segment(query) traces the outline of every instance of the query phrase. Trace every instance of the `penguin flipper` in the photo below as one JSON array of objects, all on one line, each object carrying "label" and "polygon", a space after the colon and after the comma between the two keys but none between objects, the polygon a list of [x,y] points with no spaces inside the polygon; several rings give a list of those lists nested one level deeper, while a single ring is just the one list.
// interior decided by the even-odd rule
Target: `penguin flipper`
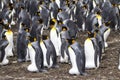
[{"label": "penguin flipper", "polygon": [[61,51],[61,55],[64,59],[64,53],[66,45],[65,41],[62,40]]},{"label": "penguin flipper", "polygon": [[[75,51],[76,55],[76,60],[79,72],[80,72],[80,75],[84,75],[85,71],[85,56],[83,50],[84,49],[79,49]],[[80,46],[77,47],[82,48]]]},{"label": "penguin flipper", "polygon": [[48,65],[50,65],[50,57],[51,51],[47,49],[47,53],[46,56]]},{"label": "penguin flipper", "polygon": [[8,41],[4,40],[1,40],[0,43],[0,63],[2,61],[5,55],[5,50],[4,50],[7,45],[8,45]]}]

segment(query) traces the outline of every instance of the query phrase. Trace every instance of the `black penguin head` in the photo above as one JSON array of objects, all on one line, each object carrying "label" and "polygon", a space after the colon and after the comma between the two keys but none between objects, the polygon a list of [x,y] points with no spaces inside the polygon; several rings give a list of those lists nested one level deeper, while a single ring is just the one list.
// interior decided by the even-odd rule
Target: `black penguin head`
[{"label": "black penguin head", "polygon": [[70,45],[74,44],[76,40],[73,38],[71,39],[67,39],[67,41]]},{"label": "black penguin head", "polygon": [[27,32],[31,31],[28,29],[30,28],[25,27],[24,26],[24,30]]},{"label": "black penguin head", "polygon": [[9,7],[11,11],[14,7],[12,3],[9,3]]},{"label": "black penguin head", "polygon": [[50,20],[50,24],[51,26],[55,25],[56,21],[57,20],[53,18],[53,19]]},{"label": "black penguin head", "polygon": [[39,10],[37,13],[36,11],[36,15],[39,16],[41,15]]},{"label": "black penguin head", "polygon": [[42,24],[43,23],[43,19],[41,18],[39,18],[38,21],[39,24]]},{"label": "black penguin head", "polygon": [[88,8],[87,4],[86,4],[81,7],[84,9],[88,9]]},{"label": "black penguin head", "polygon": [[92,38],[96,36],[96,33],[94,32],[87,31],[88,35],[88,38]]},{"label": "black penguin head", "polygon": [[112,21],[106,21],[108,22],[104,22],[105,26],[110,26],[111,22]]},{"label": "black penguin head", "polygon": [[42,35],[42,40],[47,40],[48,38],[48,36],[46,35]]},{"label": "black penguin head", "polygon": [[58,12],[62,12],[62,9],[60,8],[59,7]]},{"label": "black penguin head", "polygon": [[24,10],[25,9],[24,6],[19,7],[22,9],[20,10]]},{"label": "black penguin head", "polygon": [[61,20],[59,20],[57,21],[59,25],[63,24],[63,21]]},{"label": "black penguin head", "polygon": [[67,31],[68,30],[66,26],[63,25],[62,27],[62,31]]},{"label": "black penguin head", "polygon": [[44,4],[44,1],[39,1],[39,4],[42,5]]},{"label": "black penguin head", "polygon": [[75,4],[77,2],[73,0],[72,3],[73,4]]}]

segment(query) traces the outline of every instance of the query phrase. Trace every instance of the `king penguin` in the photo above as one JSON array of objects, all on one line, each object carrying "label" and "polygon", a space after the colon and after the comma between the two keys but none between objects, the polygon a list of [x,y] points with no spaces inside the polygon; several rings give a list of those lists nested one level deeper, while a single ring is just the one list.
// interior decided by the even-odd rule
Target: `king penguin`
[{"label": "king penguin", "polygon": [[104,42],[104,46],[107,47],[108,47],[107,40],[108,36],[110,35],[111,29],[110,30],[109,26],[111,22],[109,20],[108,22],[104,22],[102,26],[101,26],[99,30],[101,35],[102,35],[103,40]]},{"label": "king penguin", "polygon": [[9,43],[8,40],[7,40],[5,35],[3,33],[2,38],[0,41],[0,65],[6,65],[10,62],[9,61],[7,58],[7,53],[5,51],[6,46],[7,47]]},{"label": "king penguin", "polygon": [[17,39],[17,54],[18,62],[24,62],[26,57],[27,51],[27,37],[29,34],[29,30],[27,29],[25,29],[25,23],[24,25],[21,21],[20,25]]},{"label": "king penguin", "polygon": [[64,24],[62,27],[62,31],[60,33],[62,45],[61,43],[61,51],[60,62],[63,63],[68,63],[69,59],[68,49],[67,48],[69,44],[67,44],[69,43],[65,40],[70,38],[68,30],[66,26]]},{"label": "king penguin", "polygon": [[44,66],[50,68],[50,67],[55,68],[57,68],[58,67],[57,62],[57,57],[54,45],[53,44],[50,39],[49,39],[47,35],[42,35],[42,38],[40,42],[40,45],[43,52],[44,60]]},{"label": "king penguin", "polygon": [[50,39],[52,42],[55,48],[57,56],[58,56],[62,55],[60,54],[59,43],[58,32],[55,26],[57,25],[57,23],[56,19],[51,19],[50,22],[50,29],[51,27],[50,34]]},{"label": "king penguin", "polygon": [[68,48],[68,52],[69,52],[70,59],[72,66],[73,67],[69,70],[69,74],[70,74],[74,75],[72,74],[79,75],[86,75],[85,70],[85,55],[83,49],[78,42],[74,39],[69,39],[68,41],[70,45]]},{"label": "king penguin", "polygon": [[13,32],[10,28],[10,23],[8,29],[4,32],[7,40],[8,40],[9,44],[8,45],[5,49],[5,51],[7,54],[7,56],[13,56],[14,54],[13,53],[14,47],[13,36]]},{"label": "king penguin", "polygon": [[31,43],[30,41],[28,44],[28,51],[30,55],[31,64],[27,67],[27,70],[31,72],[42,72],[46,70],[44,70],[43,61],[43,53],[41,47],[39,46],[39,42],[38,41],[34,41],[34,42]]},{"label": "king penguin", "polygon": [[98,68],[100,63],[99,61],[100,61],[99,57],[100,59],[100,52],[95,36],[94,38],[95,35],[96,34],[91,32],[90,34],[88,31],[88,37],[85,41],[84,46],[85,57],[86,61],[85,59],[86,63],[85,61],[85,67],[88,69],[94,68]]}]

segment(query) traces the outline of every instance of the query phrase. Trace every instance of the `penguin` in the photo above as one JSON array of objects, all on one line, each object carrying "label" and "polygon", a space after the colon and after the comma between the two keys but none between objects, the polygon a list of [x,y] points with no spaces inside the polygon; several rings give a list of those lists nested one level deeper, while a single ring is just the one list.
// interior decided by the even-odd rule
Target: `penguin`
[{"label": "penguin", "polygon": [[86,70],[87,69],[96,68],[97,69],[99,67],[100,63],[100,50],[95,37],[94,38],[95,34],[96,33],[92,33],[88,32],[88,38],[85,40],[84,45],[85,59],[86,59],[85,62],[86,60],[85,65]]},{"label": "penguin", "polygon": [[51,68],[58,68],[57,61],[57,57],[55,48],[53,44],[50,39],[49,39],[47,35],[42,35],[42,38],[40,42],[40,45],[43,52],[44,60],[43,59],[44,63],[43,61],[45,67],[49,68],[53,67]]},{"label": "penguin", "polygon": [[69,62],[69,58],[68,49],[67,49],[69,44],[66,40],[66,39],[70,39],[69,32],[67,31],[67,27],[66,26],[62,26],[62,31],[60,32],[61,38],[61,43],[62,41],[61,47],[61,51],[60,62],[63,63],[68,63]]},{"label": "penguin", "polygon": [[26,61],[27,47],[28,42],[27,38],[30,34],[29,33],[29,29],[25,28],[26,25],[21,22],[19,25],[19,29],[17,39],[16,45],[17,47],[17,60],[18,62],[22,62]]},{"label": "penguin", "polygon": [[107,40],[108,36],[110,35],[111,29],[112,28],[109,28],[111,22],[109,20],[108,22],[104,22],[102,26],[101,26],[99,30],[101,35],[102,35],[103,40],[104,42],[104,46],[107,47],[108,47]]},{"label": "penguin", "polygon": [[69,74],[75,75],[73,74],[78,75],[86,75],[85,70],[85,55],[83,49],[79,43],[74,39],[69,39],[68,41],[70,45],[69,44],[68,50],[69,54],[72,67],[69,71]]},{"label": "penguin", "polygon": [[63,21],[63,23],[68,29],[68,33],[69,31],[70,38],[76,38],[77,37],[78,27],[72,20],[68,19],[67,19]]},{"label": "penguin", "polygon": [[40,12],[40,15],[43,20],[44,26],[44,28],[48,28],[49,27],[48,23],[49,25],[50,15],[50,11],[44,3],[42,0],[41,2],[38,6],[38,12]]},{"label": "penguin", "polygon": [[38,10],[38,4],[37,0],[30,0],[29,2],[28,0],[29,8],[29,12],[32,18]]},{"label": "penguin", "polygon": [[39,42],[38,41],[35,41],[31,43],[30,41],[28,44],[28,51],[30,55],[31,64],[29,66],[28,64],[27,70],[31,72],[42,72],[46,70],[44,70],[43,61],[43,53],[41,47],[39,46]]},{"label": "penguin", "polygon": [[3,33],[2,38],[0,41],[0,65],[6,65],[10,62],[9,61],[7,58],[7,53],[5,51],[6,46],[7,47],[9,43],[7,39],[6,41],[6,37]]},{"label": "penguin", "polygon": [[[5,51],[7,53],[7,56],[14,56],[13,51],[14,50],[14,42],[13,42],[13,31],[10,29],[10,27],[8,27],[8,29],[4,33],[6,37],[6,38],[8,41],[9,42],[8,46],[5,48]],[[9,25],[10,26],[10,25]]]},{"label": "penguin", "polygon": [[51,27],[50,32],[50,39],[52,42],[55,48],[57,56],[60,56],[61,55],[59,45],[60,47],[59,43],[60,45],[59,40],[60,38],[58,36],[58,32],[55,26],[57,25],[57,23],[56,19],[51,19],[50,22],[50,29]]},{"label": "penguin", "polygon": [[30,35],[30,41],[33,42],[35,37],[37,39],[38,39],[38,35],[41,35],[43,30],[42,31],[43,26],[44,28],[43,19],[39,18],[41,19],[33,20],[32,26],[31,24]]},{"label": "penguin", "polygon": [[50,15],[51,13],[51,18],[53,18],[57,19],[58,9],[59,9],[57,3],[53,0],[52,1],[49,5]]}]

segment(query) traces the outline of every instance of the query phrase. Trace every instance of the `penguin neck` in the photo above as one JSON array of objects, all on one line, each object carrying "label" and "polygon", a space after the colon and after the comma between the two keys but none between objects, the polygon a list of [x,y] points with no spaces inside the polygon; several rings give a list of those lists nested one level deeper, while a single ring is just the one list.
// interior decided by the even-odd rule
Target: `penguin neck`
[{"label": "penguin neck", "polygon": [[53,25],[51,25],[51,29],[54,30],[56,30],[56,27]]}]

